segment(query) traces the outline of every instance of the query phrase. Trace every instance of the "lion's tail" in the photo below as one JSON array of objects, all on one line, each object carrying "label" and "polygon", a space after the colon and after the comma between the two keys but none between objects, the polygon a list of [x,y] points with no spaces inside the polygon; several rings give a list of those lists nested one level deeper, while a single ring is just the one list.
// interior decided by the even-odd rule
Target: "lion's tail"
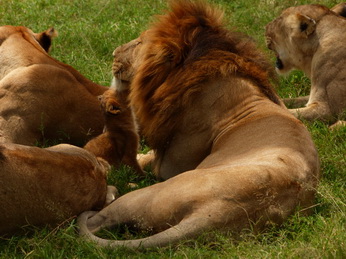
[{"label": "lion's tail", "polygon": [[91,217],[97,213],[92,211],[88,211],[81,214],[78,218],[77,223],[79,227],[79,231],[80,235],[89,239],[93,241],[98,245],[105,247],[123,247],[139,249],[144,248],[161,247],[176,243],[185,239],[193,238],[207,230],[209,223],[202,221],[196,217],[190,217],[181,221],[180,223],[154,235],[145,238],[130,240],[111,240],[103,239],[94,235],[87,227],[87,219]]}]

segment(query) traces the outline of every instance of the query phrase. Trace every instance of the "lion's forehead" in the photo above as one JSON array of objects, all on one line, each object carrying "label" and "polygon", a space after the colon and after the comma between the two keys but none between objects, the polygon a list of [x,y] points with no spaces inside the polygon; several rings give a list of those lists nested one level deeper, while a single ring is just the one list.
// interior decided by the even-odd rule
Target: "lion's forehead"
[{"label": "lion's forehead", "polygon": [[290,28],[294,28],[295,25],[297,21],[297,18],[295,13],[288,13],[280,16],[269,23],[267,24],[266,29],[266,35],[269,36],[273,37],[279,33],[279,34],[283,32],[284,29]]},{"label": "lion's forehead", "polygon": [[304,5],[292,7],[288,8],[282,12],[281,17],[285,20],[290,21],[290,19],[297,18],[297,15],[305,15],[317,20],[321,19],[325,14],[329,14],[330,10],[326,7],[321,5],[316,4],[313,4],[309,5]]},{"label": "lion's forehead", "polygon": [[129,55],[132,55],[133,51],[135,50],[138,45],[138,44],[142,42],[140,38],[141,37],[134,39],[129,42],[119,46],[116,48],[115,49],[112,54],[114,58],[117,58]]}]

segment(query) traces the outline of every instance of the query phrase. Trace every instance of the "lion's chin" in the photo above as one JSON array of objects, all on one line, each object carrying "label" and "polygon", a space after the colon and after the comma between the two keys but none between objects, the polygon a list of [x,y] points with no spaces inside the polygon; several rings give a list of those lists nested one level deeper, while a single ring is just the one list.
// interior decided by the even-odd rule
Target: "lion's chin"
[{"label": "lion's chin", "polygon": [[115,75],[112,79],[110,87],[111,88],[115,89],[120,92],[126,90],[130,89],[129,88],[129,86],[130,82],[125,80],[120,79]]}]

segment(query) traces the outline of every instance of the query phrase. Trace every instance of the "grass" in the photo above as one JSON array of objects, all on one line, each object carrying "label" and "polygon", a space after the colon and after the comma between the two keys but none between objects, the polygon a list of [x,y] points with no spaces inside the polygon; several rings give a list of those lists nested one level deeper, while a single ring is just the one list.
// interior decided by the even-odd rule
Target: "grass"
[{"label": "grass", "polygon": [[[326,125],[320,122],[306,123],[320,153],[322,178],[318,191],[317,205],[314,209],[315,213],[309,217],[300,217],[298,213],[292,217],[282,226],[272,228],[261,234],[245,233],[239,238],[217,233],[206,234],[193,241],[183,242],[177,246],[140,252],[121,248],[112,250],[99,248],[78,237],[73,220],[64,223],[55,229],[28,227],[26,234],[0,239],[0,258],[144,258],[292,258],[346,258],[346,128],[331,132]],[[97,1],[87,0],[0,0],[0,24],[24,25],[37,32],[53,26],[59,31],[59,37],[55,39],[51,55],[60,60],[73,66],[87,77],[100,84],[108,85],[111,78],[112,51],[115,47],[136,37],[145,29],[154,14],[160,13],[166,6],[166,1],[160,0],[101,0]],[[258,43],[259,47],[266,51],[264,40],[264,26],[285,8],[294,5],[312,3],[311,1],[269,0],[212,0],[211,2],[225,9],[225,18],[229,23],[229,27],[250,34]],[[300,71],[279,80],[278,92],[283,97],[291,97],[308,93],[310,82]],[[137,181],[128,169],[124,168],[113,172],[109,181],[117,184],[122,193],[130,191],[126,182]],[[151,176],[139,182],[140,187],[154,183]],[[336,4],[336,1],[324,0],[318,2],[330,7]],[[124,229],[122,237],[134,236],[131,231]],[[104,234],[120,236],[117,232]]]}]

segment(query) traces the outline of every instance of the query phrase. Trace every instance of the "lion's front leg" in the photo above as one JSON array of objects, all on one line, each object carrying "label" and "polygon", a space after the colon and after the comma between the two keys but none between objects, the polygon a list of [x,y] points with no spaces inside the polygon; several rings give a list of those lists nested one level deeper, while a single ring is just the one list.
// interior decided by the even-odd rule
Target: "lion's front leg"
[{"label": "lion's front leg", "polygon": [[335,117],[333,116],[331,112],[328,104],[323,102],[315,102],[311,104],[310,104],[306,107],[294,109],[289,109],[290,112],[296,117],[300,119],[303,119],[311,121],[315,120],[330,121],[335,121]]},{"label": "lion's front leg", "polygon": [[284,98],[282,99],[287,108],[298,108],[302,107],[306,105],[308,101],[310,96],[306,96],[294,98]]}]

